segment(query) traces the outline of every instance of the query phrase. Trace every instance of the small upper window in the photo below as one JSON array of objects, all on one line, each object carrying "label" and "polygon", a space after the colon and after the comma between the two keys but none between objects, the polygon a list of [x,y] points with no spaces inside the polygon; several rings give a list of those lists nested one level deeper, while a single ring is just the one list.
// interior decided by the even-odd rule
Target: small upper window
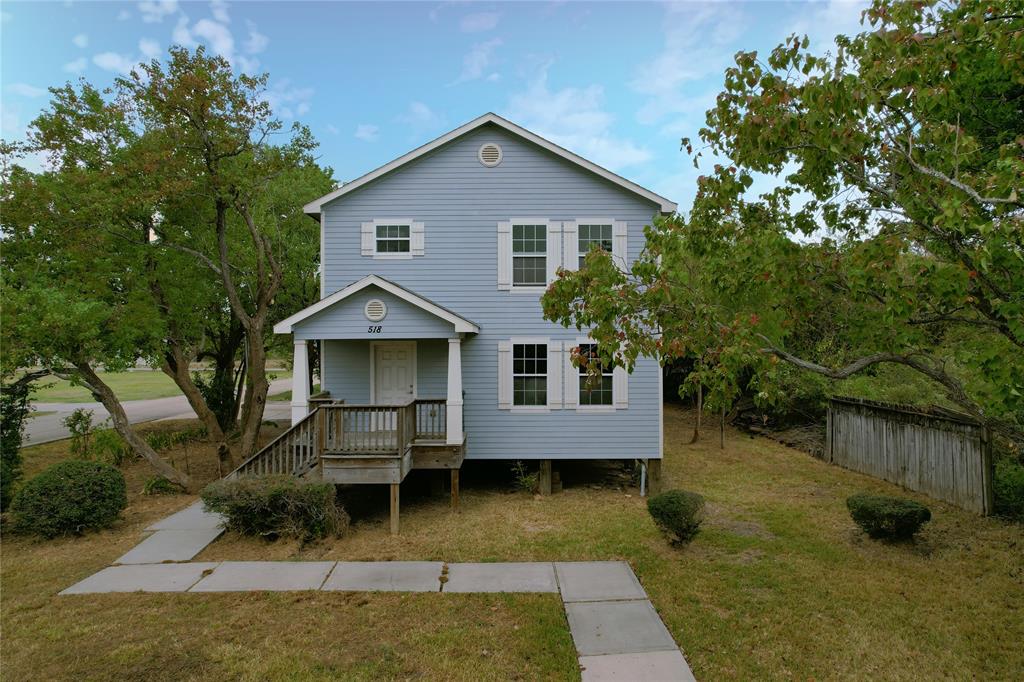
[{"label": "small upper window", "polygon": [[613,252],[613,226],[609,224],[580,224],[578,230],[578,256],[580,269],[584,266],[586,255],[595,247],[609,253]]},{"label": "small upper window", "polygon": [[547,406],[547,365],[548,351],[547,344],[513,344],[513,406]]},{"label": "small upper window", "polygon": [[[580,344],[579,349],[579,355],[581,359],[581,364],[579,368],[579,406],[613,406],[613,367],[603,363],[598,353],[596,344]],[[600,370],[600,375],[591,372],[591,367],[596,362]]]},{"label": "small upper window", "polygon": [[409,253],[411,249],[410,228],[409,224],[401,225],[376,225],[376,253],[380,254],[389,253]]},{"label": "small upper window", "polygon": [[545,286],[547,277],[547,242],[546,225],[525,225],[513,224],[512,229],[512,285],[517,287],[532,286]]}]

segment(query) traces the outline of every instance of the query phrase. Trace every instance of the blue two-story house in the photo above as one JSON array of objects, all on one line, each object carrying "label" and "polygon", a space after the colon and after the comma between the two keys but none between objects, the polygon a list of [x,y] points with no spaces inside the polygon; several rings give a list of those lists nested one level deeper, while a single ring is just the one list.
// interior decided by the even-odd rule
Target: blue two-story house
[{"label": "blue two-story house", "polygon": [[[321,225],[321,301],[276,324],[275,332],[295,338],[291,441],[285,437],[242,467],[246,473],[268,470],[319,471],[324,478],[342,483],[391,483],[393,524],[397,524],[398,486],[410,468],[451,468],[454,494],[457,500],[457,473],[463,459],[541,460],[542,481],[553,459],[638,459],[645,462],[662,458],[662,372],[656,359],[640,358],[631,374],[619,366],[590,381],[570,360],[571,349],[590,343],[585,334],[544,320],[539,299],[560,268],[575,269],[595,244],[627,266],[644,247],[644,229],[655,215],[675,212],[676,204],[493,114],[486,114],[306,205],[304,211]],[[307,356],[310,342],[320,345],[322,394],[310,397]]]}]

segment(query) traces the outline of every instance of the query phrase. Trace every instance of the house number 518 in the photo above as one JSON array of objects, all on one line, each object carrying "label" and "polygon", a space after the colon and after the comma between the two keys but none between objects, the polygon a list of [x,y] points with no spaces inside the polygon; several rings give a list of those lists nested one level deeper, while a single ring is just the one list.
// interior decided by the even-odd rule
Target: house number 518
[{"label": "house number 518", "polygon": [[381,333],[382,329],[382,325],[370,325],[368,328],[368,333],[377,334]]}]

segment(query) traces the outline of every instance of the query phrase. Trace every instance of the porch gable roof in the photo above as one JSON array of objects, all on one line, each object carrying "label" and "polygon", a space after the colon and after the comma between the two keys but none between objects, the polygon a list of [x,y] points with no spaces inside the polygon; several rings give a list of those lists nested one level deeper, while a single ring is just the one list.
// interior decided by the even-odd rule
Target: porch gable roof
[{"label": "porch gable roof", "polygon": [[352,295],[369,287],[375,286],[407,302],[416,307],[453,325],[455,333],[479,333],[479,328],[476,324],[437,304],[391,281],[376,275],[369,275],[328,296],[274,325],[274,332],[278,334],[288,334],[293,333],[295,326],[307,319],[328,309]]}]

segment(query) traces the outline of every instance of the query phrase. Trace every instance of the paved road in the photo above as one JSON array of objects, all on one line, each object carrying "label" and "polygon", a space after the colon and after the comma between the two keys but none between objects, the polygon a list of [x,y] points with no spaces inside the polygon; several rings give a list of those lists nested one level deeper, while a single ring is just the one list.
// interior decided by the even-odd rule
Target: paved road
[{"label": "paved road", "polygon": [[[33,410],[40,412],[54,412],[54,414],[43,415],[27,419],[24,445],[35,445],[69,437],[69,431],[61,422],[67,415],[76,409],[82,408],[94,411],[93,418],[95,424],[107,419],[109,415],[101,403],[46,403],[38,402],[33,404]],[[126,401],[122,403],[132,424],[164,419],[183,419],[194,418],[195,414],[184,395],[178,396],[146,400]],[[290,418],[290,404],[286,401],[274,401],[267,404],[265,419],[286,420]],[[291,378],[271,382],[270,395],[291,389]]]}]

